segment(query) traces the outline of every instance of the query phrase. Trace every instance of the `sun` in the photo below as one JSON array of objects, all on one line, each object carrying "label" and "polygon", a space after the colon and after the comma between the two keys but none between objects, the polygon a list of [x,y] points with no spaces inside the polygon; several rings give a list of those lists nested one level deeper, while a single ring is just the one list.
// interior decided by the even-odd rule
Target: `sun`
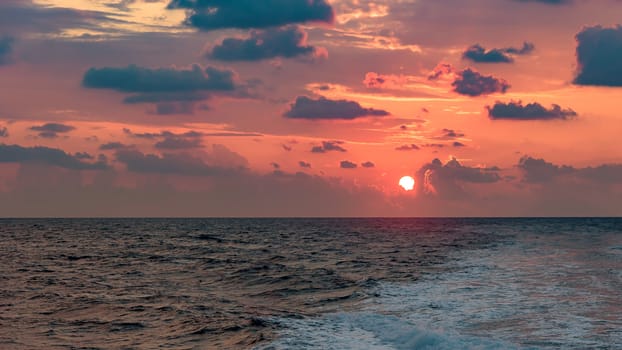
[{"label": "sun", "polygon": [[399,184],[404,190],[409,191],[413,190],[414,189],[415,181],[412,176],[404,176],[399,180]]}]

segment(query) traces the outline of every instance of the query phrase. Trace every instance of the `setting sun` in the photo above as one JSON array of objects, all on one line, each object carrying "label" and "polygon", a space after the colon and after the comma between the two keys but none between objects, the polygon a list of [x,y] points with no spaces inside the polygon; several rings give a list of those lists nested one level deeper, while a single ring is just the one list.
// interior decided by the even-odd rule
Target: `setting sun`
[{"label": "setting sun", "polygon": [[404,190],[409,191],[413,190],[415,182],[415,180],[410,176],[404,176],[399,180],[399,184]]}]

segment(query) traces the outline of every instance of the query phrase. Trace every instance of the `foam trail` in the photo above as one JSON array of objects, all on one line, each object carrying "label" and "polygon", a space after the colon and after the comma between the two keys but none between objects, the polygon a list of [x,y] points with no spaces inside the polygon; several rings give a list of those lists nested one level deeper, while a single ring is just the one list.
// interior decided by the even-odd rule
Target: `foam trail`
[{"label": "foam trail", "polygon": [[335,350],[350,349],[373,350],[408,350],[415,349],[432,350],[477,349],[481,350],[496,349],[517,349],[516,345],[477,337],[459,335],[451,332],[431,331],[420,328],[410,322],[396,316],[365,312],[343,313],[327,315],[321,318],[301,320],[280,320],[289,327],[281,334],[281,338],[270,344],[256,349],[261,350],[298,349],[318,349]]}]

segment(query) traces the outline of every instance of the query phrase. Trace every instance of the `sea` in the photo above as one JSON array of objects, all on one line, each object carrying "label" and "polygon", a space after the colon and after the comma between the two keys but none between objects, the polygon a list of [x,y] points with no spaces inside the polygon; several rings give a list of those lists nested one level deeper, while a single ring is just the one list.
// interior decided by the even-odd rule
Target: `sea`
[{"label": "sea", "polygon": [[0,219],[0,350],[9,349],[340,349],[622,349],[622,218],[276,218],[222,219]]}]

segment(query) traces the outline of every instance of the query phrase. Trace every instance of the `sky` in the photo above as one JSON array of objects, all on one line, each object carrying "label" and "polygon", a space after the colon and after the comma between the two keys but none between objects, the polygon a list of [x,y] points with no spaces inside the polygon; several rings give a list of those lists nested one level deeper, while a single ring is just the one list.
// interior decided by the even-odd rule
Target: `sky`
[{"label": "sky", "polygon": [[[622,216],[622,114],[622,0],[36,0],[2,0],[0,6],[0,216],[122,217],[287,216]],[[397,184],[403,175],[415,178],[414,190],[406,191]]]}]

